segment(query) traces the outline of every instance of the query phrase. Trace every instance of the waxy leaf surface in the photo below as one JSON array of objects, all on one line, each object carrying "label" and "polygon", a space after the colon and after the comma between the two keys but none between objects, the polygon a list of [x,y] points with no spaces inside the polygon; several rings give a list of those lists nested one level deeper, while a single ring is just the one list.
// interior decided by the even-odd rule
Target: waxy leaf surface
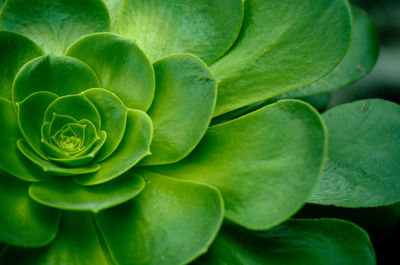
[{"label": "waxy leaf surface", "polygon": [[0,14],[0,28],[6,29],[20,33],[28,37],[38,44],[46,53],[50,53],[58,55],[63,55],[67,47],[72,43],[81,37],[90,33],[98,32],[109,31],[109,14],[104,4],[98,0],[86,0],[83,2],[79,0],[30,0],[28,4],[25,0],[7,0]]},{"label": "waxy leaf surface", "polygon": [[262,265],[339,265],[372,265],[376,264],[374,252],[368,236],[366,232],[357,226],[349,222],[336,219],[322,219],[318,220],[291,220],[277,227],[259,233],[245,230],[228,224],[224,225],[209,251],[206,255],[193,264],[200,265]]},{"label": "waxy leaf surface", "polygon": [[[209,64],[213,62],[223,55],[229,48],[237,37],[241,27],[243,8],[242,0],[220,0],[216,1],[200,0],[188,0],[184,1],[166,0],[155,0],[151,1],[143,0],[126,0],[121,8],[120,14],[113,31],[135,41],[150,59],[154,61],[168,55],[179,53],[189,53],[198,56],[204,61]],[[108,5],[113,7],[117,6],[116,1],[107,1]],[[113,8],[112,13],[116,10]]]},{"label": "waxy leaf surface", "polygon": [[218,88],[218,98],[214,117],[218,115],[267,98],[273,97],[296,88],[304,86],[326,75],[336,66],[347,51],[352,36],[352,19],[350,7],[346,0],[314,0],[310,1],[298,0],[246,0],[244,4],[244,21],[238,40],[225,56],[211,66],[211,70],[220,82]]},{"label": "waxy leaf surface", "polygon": [[187,155],[198,143],[208,128],[215,105],[217,89],[217,84],[205,64],[195,56],[184,54],[179,54],[165,57],[154,64],[156,76],[156,94],[152,105],[148,113],[153,122],[154,128],[154,134],[151,147],[152,155],[144,159],[140,165],[164,164],[178,161]]},{"label": "waxy leaf surface", "polygon": [[60,219],[61,211],[41,205],[32,200],[27,193],[30,183],[18,179],[0,170],[0,206],[2,213],[0,216],[0,241],[15,245],[26,247],[36,247],[43,246],[51,242],[56,236]]},{"label": "waxy leaf surface", "polygon": [[[214,238],[222,222],[223,216],[223,202],[220,194],[216,189],[202,184],[168,178],[148,171],[135,172],[144,178],[147,183],[142,193],[136,198],[122,205],[101,212],[94,216],[114,260],[121,265],[157,265],[161,264],[168,265],[185,264],[206,251]],[[116,230],[115,224],[119,224]]]},{"label": "waxy leaf surface", "polygon": [[329,132],[329,161],[325,167],[323,176],[312,196],[310,202],[314,203],[350,207],[364,207],[385,205],[400,201],[400,138],[398,137],[400,129],[400,107],[397,103],[376,99],[362,100],[338,106],[322,114]]},{"label": "waxy leaf surface", "polygon": [[270,105],[232,121],[211,127],[195,150],[186,159],[174,164],[148,168],[164,175],[182,179],[187,179],[209,184],[218,188],[223,195],[226,207],[226,217],[246,227],[254,229],[264,229],[274,226],[286,219],[300,208],[306,202],[318,180],[321,172],[326,150],[326,143],[325,128],[318,113],[308,105],[300,101],[292,100],[286,100]]}]

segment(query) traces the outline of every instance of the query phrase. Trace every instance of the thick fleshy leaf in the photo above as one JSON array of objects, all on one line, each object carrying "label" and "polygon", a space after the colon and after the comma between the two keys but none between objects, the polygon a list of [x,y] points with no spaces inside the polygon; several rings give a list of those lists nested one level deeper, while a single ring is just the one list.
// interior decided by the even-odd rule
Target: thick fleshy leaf
[{"label": "thick fleshy leaf", "polygon": [[84,90],[94,87],[99,87],[100,83],[94,71],[88,66],[82,62],[74,58],[63,56],[48,55],[37,58],[24,65],[24,66],[18,73],[14,82],[12,90],[12,97],[14,102],[19,102],[21,101],[31,94],[38,91],[49,91],[61,96],[73,94],[77,94]]},{"label": "thick fleshy leaf", "polygon": [[120,14],[121,8],[125,1],[123,0],[103,0],[103,1],[107,7],[108,11],[109,11],[111,24],[111,29],[114,29],[117,21]]},{"label": "thick fleshy leaf", "polygon": [[61,211],[38,204],[29,197],[27,193],[30,183],[22,181],[11,176],[4,172],[0,171],[0,206],[1,210],[0,221],[0,241],[9,244],[25,247],[37,247],[46,245],[54,239],[57,234]]},{"label": "thick fleshy leaf", "polygon": [[12,102],[9,101],[0,97],[0,158],[0,168],[12,175],[21,179],[24,180],[33,182],[42,180],[48,177],[41,169],[32,163],[17,149],[17,140],[22,137]]},{"label": "thick fleshy leaf", "polygon": [[40,203],[51,207],[69,210],[79,210],[96,212],[125,202],[133,198],[143,190],[144,186],[144,182],[142,178],[128,173],[128,174],[109,182],[99,185],[86,187],[76,184],[69,178],[53,178],[49,180],[32,184],[29,189],[29,195],[35,200]]},{"label": "thick fleshy leaf", "polygon": [[149,169],[171,177],[193,180],[217,187],[223,195],[226,207],[226,217],[231,220],[251,229],[265,229],[278,224],[293,214],[306,202],[318,180],[321,172],[326,150],[326,142],[325,127],[318,113],[307,104],[294,100],[286,100],[273,104],[229,122],[210,127],[203,139],[194,151],[186,159],[174,164],[155,167],[149,167]]},{"label": "thick fleshy leaf", "polygon": [[346,0],[315,0],[311,1],[297,0],[246,0],[244,4],[244,20],[240,36],[229,52],[221,59],[211,66],[211,70],[220,82],[218,88],[218,97],[215,116],[264,99],[276,96],[283,93],[306,85],[322,77],[331,71],[339,62],[347,50],[351,39],[352,31],[352,18],[350,6]]},{"label": "thick fleshy leaf", "polygon": [[[168,178],[148,171],[139,171],[139,175],[144,177],[147,183],[142,193],[135,199],[123,205],[101,212],[94,217],[96,221],[114,260],[121,265],[156,265],[160,264],[167,265],[185,264],[206,251],[218,231],[223,219],[223,203],[220,193],[214,188],[201,184]],[[114,228],[118,223],[118,229]]]},{"label": "thick fleshy leaf", "polygon": [[152,155],[144,159],[140,165],[145,165],[164,164],[178,161],[190,153],[198,143],[208,128],[215,105],[217,89],[217,84],[205,64],[195,56],[184,54],[165,57],[154,64],[154,68],[156,73],[156,94],[152,105],[148,113],[153,122],[154,128],[154,135],[151,147]]},{"label": "thick fleshy leaf", "polygon": [[361,10],[354,6],[352,7],[354,18],[354,32],[351,45],[347,53],[343,59],[333,71],[323,78],[307,86],[287,93],[283,95],[286,98],[301,97],[323,93],[335,90],[350,84],[359,80],[369,73],[374,66],[378,57],[379,51],[379,42],[377,30],[372,20]]},{"label": "thick fleshy leaf", "polygon": [[220,0],[216,1],[202,0],[188,0],[183,3],[175,0],[155,0],[151,1],[143,0],[126,0],[123,5],[117,22],[115,26],[114,31],[134,40],[144,51],[147,56],[153,61],[165,56],[178,53],[189,53],[198,56],[204,61],[209,64],[215,61],[225,53],[230,47],[238,36],[241,26],[243,11],[243,5],[241,0]]},{"label": "thick fleshy leaf", "polygon": [[87,120],[91,122],[95,127],[98,131],[101,127],[101,120],[100,115],[95,105],[84,96],[82,95],[66,95],[58,98],[51,103],[46,110],[44,117],[44,122],[51,122],[53,119],[54,113],[58,114],[71,116],[77,120]]},{"label": "thick fleshy leaf", "polygon": [[400,106],[394,103],[377,99],[363,100],[339,106],[324,113],[323,117],[327,125],[329,136],[329,161],[325,167],[323,176],[312,196],[310,202],[314,203],[350,207],[365,207],[385,205],[400,201],[400,140],[399,136],[400,126]]},{"label": "thick fleshy leaf", "polygon": [[[27,62],[36,57],[41,56],[43,52],[37,45],[27,38],[23,36],[16,33],[2,30],[0,30],[0,97],[2,97],[11,100],[11,94],[12,84],[15,76],[21,67]],[[0,6],[1,9],[1,3]]]},{"label": "thick fleshy leaf", "polygon": [[32,150],[27,142],[23,139],[19,139],[17,142],[18,149],[30,160],[35,164],[40,167],[41,167],[43,171],[51,175],[66,176],[85,174],[98,171],[102,167],[97,164],[91,164],[75,168],[65,167],[61,165],[54,162],[43,159],[39,156]]},{"label": "thick fleshy leaf", "polygon": [[129,108],[146,111],[150,106],[154,96],[154,72],[151,64],[145,55],[133,41],[124,38],[115,34],[107,33],[97,33],[85,37],[73,44],[68,50],[67,55],[77,58],[91,66],[97,74],[102,84],[102,87],[111,91],[117,95],[124,103]]},{"label": "thick fleshy leaf", "polygon": [[25,0],[7,0],[0,14],[0,27],[6,29],[20,33],[28,37],[34,41],[48,53],[63,55],[67,47],[72,43],[81,37],[90,33],[109,31],[110,24],[108,11],[102,1],[96,0],[87,0],[83,2],[79,0],[30,0],[28,4]]},{"label": "thick fleshy leaf", "polygon": [[144,157],[150,154],[150,146],[152,138],[153,130],[152,122],[149,116],[145,113],[139,110],[134,110],[128,109],[127,123],[124,137],[116,151],[106,159],[100,162],[101,168],[99,171],[89,174],[81,175],[74,178],[75,182],[82,185],[95,185],[103,183],[113,179],[123,174],[136,164]]},{"label": "thick fleshy leaf", "polygon": [[39,155],[43,158],[47,160],[47,156],[46,152],[42,146],[42,127],[44,120],[44,116],[47,108],[58,96],[51,92],[44,91],[40,91],[32,94],[20,103],[17,104],[18,108],[18,119],[20,128],[23,135],[25,139],[33,150]]},{"label": "thick fleshy leaf", "polygon": [[112,93],[104,89],[94,88],[82,92],[83,97],[84,96],[92,102],[98,111],[102,122],[101,129],[107,132],[107,138],[105,143],[100,152],[96,157],[96,161],[100,161],[106,158],[116,150],[122,139],[125,133],[128,110],[126,108],[118,97]]},{"label": "thick fleshy leaf", "polygon": [[279,226],[263,232],[259,232],[247,231],[228,224],[224,225],[221,231],[211,247],[209,252],[194,263],[197,265],[253,265],[257,264],[270,265],[302,265],[306,264],[319,265],[372,265],[376,264],[374,251],[367,233],[356,225],[346,221],[335,219],[322,219],[318,220],[291,220]]},{"label": "thick fleshy leaf", "polygon": [[11,247],[8,248],[0,259],[0,264],[27,265],[95,265],[111,265],[107,261],[106,255],[103,251],[91,214],[65,211],[62,218],[58,235],[54,241],[47,247],[36,249],[26,249]]}]

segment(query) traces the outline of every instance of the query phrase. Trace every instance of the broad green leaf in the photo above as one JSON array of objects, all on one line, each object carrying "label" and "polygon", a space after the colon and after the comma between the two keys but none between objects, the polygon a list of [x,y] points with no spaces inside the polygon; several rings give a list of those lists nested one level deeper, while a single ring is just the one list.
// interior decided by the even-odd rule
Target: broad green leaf
[{"label": "broad green leaf", "polygon": [[[119,17],[113,30],[114,31],[130,39],[133,39],[144,51],[151,61],[154,61],[168,55],[179,53],[189,53],[198,56],[204,61],[209,64],[215,61],[225,53],[231,46],[239,34],[243,13],[243,5],[241,0],[220,0],[216,1],[202,0],[187,0],[184,2],[172,0],[155,0],[151,1],[143,0],[126,0],[122,6]],[[106,1],[111,5],[110,1]]]},{"label": "broad green leaf", "polygon": [[190,153],[198,143],[208,128],[215,105],[217,89],[217,84],[207,67],[201,60],[191,55],[182,54],[165,57],[154,64],[156,76],[156,94],[152,105],[148,113],[153,122],[154,128],[154,135],[151,147],[152,155],[144,159],[140,165],[145,165],[164,164],[178,161]]},{"label": "broad green leaf", "polygon": [[100,131],[99,134],[99,138],[94,141],[93,146],[90,145],[86,152],[84,151],[74,156],[65,158],[49,157],[51,160],[61,164],[64,165],[71,167],[77,167],[86,165],[93,160],[99,151],[100,151],[104,144],[107,138],[107,133],[106,135],[105,131]]},{"label": "broad green leaf", "polygon": [[33,164],[17,149],[17,140],[22,137],[12,102],[9,101],[0,97],[0,164],[0,168],[12,175],[23,180],[33,182],[42,180],[48,177],[40,168]]},{"label": "broad green leaf", "polygon": [[44,116],[47,108],[58,96],[52,92],[42,91],[33,93],[26,98],[21,102],[17,104],[18,121],[22,134],[27,142],[34,151],[44,159],[48,161],[47,155],[45,151],[42,147],[42,127],[44,120]]},{"label": "broad green leaf", "polygon": [[72,179],[68,178],[53,178],[49,180],[32,184],[29,189],[29,195],[37,202],[51,207],[69,210],[76,210],[97,212],[104,209],[109,208],[127,201],[133,198],[143,190],[144,186],[144,182],[142,178],[131,174],[127,174],[104,184],[93,186],[82,186],[74,183]]},{"label": "broad green leaf", "polygon": [[374,251],[367,233],[356,225],[346,221],[335,219],[321,219],[319,220],[291,220],[277,227],[261,232],[255,232],[242,229],[229,224],[225,224],[207,254],[199,259],[193,264],[200,265],[262,265],[339,265],[374,265],[376,264]]},{"label": "broad green leaf", "polygon": [[245,0],[244,5],[245,14],[242,29],[238,39],[228,53],[211,67],[212,72],[220,82],[218,88],[218,98],[216,107],[215,116],[267,98],[273,97],[296,88],[302,87],[328,74],[337,65],[348,49],[352,33],[352,16],[350,6],[346,0],[314,0],[310,1],[298,0]]},{"label": "broad green leaf", "polygon": [[355,82],[359,80],[369,73],[374,66],[378,57],[379,51],[379,42],[377,30],[372,20],[360,9],[354,6],[353,5],[354,25],[354,32],[351,45],[347,53],[343,59],[333,71],[323,78],[307,86],[281,95],[286,98],[295,97],[301,97],[323,93],[329,92],[340,88]]},{"label": "broad green leaf", "polygon": [[102,123],[101,127],[107,134],[107,138],[105,143],[100,152],[96,157],[96,161],[102,161],[110,155],[116,150],[122,139],[125,133],[128,110],[127,109],[116,95],[104,89],[94,88],[95,89],[90,89],[83,92],[81,94],[91,101],[95,106],[99,113]]},{"label": "broad green leaf", "polygon": [[127,123],[126,127],[125,134],[119,146],[111,156],[100,162],[101,168],[99,171],[92,173],[74,177],[75,182],[82,185],[97,185],[111,180],[121,175],[127,171],[140,161],[144,157],[151,154],[150,147],[153,131],[152,121],[147,114],[139,110],[134,110],[128,109]]},{"label": "broad green leaf", "polygon": [[400,126],[400,105],[391,102],[377,99],[362,100],[336,107],[323,114],[329,133],[329,159],[324,171],[323,177],[311,197],[310,202],[319,204],[352,207],[371,207],[385,205],[400,201],[400,140],[399,136]]},{"label": "broad green leaf", "polygon": [[133,41],[124,38],[118,35],[109,33],[96,33],[84,37],[72,45],[67,51],[67,55],[77,58],[90,65],[97,74],[102,84],[102,87],[116,94],[124,103],[129,108],[147,111],[151,104],[154,96],[154,72],[151,64],[145,55]]},{"label": "broad green leaf", "polygon": [[65,115],[71,116],[77,120],[87,120],[91,122],[95,127],[98,131],[101,127],[101,120],[100,115],[95,105],[84,96],[82,95],[66,95],[58,98],[51,103],[46,110],[44,117],[44,122],[52,122],[54,114]]},{"label": "broad green leaf", "polygon": [[58,210],[46,207],[37,203],[30,198],[27,193],[30,183],[22,181],[4,172],[0,171],[0,206],[1,210],[0,221],[0,241],[8,244],[17,245],[23,247],[36,247],[43,246],[51,242],[55,237],[57,233],[61,214]]},{"label": "broad green leaf", "polygon": [[232,121],[211,127],[195,150],[186,159],[174,164],[148,168],[164,175],[182,179],[187,179],[209,184],[219,189],[224,197],[227,218],[243,226],[253,229],[264,229],[277,225],[293,214],[306,202],[318,180],[321,173],[326,150],[326,134],[324,125],[318,113],[307,104],[296,100],[286,100],[270,105]]},{"label": "broad green leaf", "polygon": [[19,102],[21,101],[31,94],[38,91],[49,91],[61,96],[73,94],[77,94],[84,90],[94,87],[99,87],[100,83],[94,71],[88,66],[82,62],[72,57],[47,55],[35,59],[24,65],[17,75],[14,82],[12,90],[12,96],[13,102]]},{"label": "broad green leaf", "polygon": [[[27,38],[23,36],[13,32],[1,30],[0,31],[0,97],[6,98],[11,100],[11,94],[12,84],[15,76],[21,67],[27,62],[36,57],[41,56],[43,52],[37,45]],[[1,10],[1,3],[0,8]]]},{"label": "broad green leaf", "polygon": [[[201,184],[168,178],[148,171],[136,172],[145,178],[146,186],[142,193],[136,198],[120,206],[103,211],[94,217],[96,221],[114,260],[121,265],[133,264],[138,265],[170,265],[186,264],[201,254],[205,253],[218,231],[223,219],[223,203],[220,193],[214,188]],[[118,223],[118,229],[115,228]]]},{"label": "broad green leaf", "polygon": [[64,211],[58,234],[55,240],[47,247],[36,249],[26,249],[10,247],[6,250],[2,258],[0,258],[0,264],[28,265],[112,265],[107,262],[106,254],[103,252],[92,217],[89,213],[83,213]]},{"label": "broad green leaf", "polygon": [[0,28],[6,29],[20,33],[30,38],[34,41],[48,53],[63,55],[67,47],[72,43],[81,37],[90,33],[108,31],[110,26],[109,16],[106,6],[99,0],[86,0],[83,2],[79,0],[30,0],[28,4],[25,0],[7,0],[0,14]]},{"label": "broad green leaf", "polygon": [[41,167],[44,172],[48,174],[62,176],[69,176],[74,175],[85,174],[98,171],[102,167],[97,164],[91,164],[74,168],[63,166],[54,162],[43,159],[35,153],[24,139],[18,139],[17,144],[19,151],[35,164],[40,167]]}]

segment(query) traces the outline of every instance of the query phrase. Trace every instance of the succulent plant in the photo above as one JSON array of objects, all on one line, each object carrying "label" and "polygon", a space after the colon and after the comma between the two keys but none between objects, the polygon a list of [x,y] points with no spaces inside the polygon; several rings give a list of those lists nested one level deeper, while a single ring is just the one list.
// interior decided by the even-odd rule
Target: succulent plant
[{"label": "succulent plant", "polygon": [[[68,0],[7,0],[0,3],[0,243],[0,264],[163,264],[374,264],[375,258],[367,233],[353,223],[338,219],[289,219],[308,201],[318,204],[340,205],[344,200],[350,207],[382,205],[397,202],[399,191],[397,181],[392,177],[392,193],[380,201],[344,194],[341,201],[335,197],[337,174],[320,180],[327,157],[327,129],[321,115],[309,104],[293,97],[307,96],[332,90],[363,77],[374,66],[378,48],[375,29],[367,16],[344,0],[245,0]],[[385,118],[387,126],[394,126],[400,108],[392,103],[377,101],[355,103],[363,114],[376,107],[380,115],[396,113]],[[349,123],[339,125],[342,108],[326,113],[328,127],[345,126]],[[329,172],[334,172],[341,161],[333,166],[328,163]],[[341,190],[351,189],[344,183]]]}]

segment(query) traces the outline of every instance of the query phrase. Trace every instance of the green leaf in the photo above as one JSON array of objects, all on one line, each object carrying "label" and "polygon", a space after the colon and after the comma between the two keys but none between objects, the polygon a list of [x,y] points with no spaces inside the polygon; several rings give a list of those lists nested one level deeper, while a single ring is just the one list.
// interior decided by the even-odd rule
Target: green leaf
[{"label": "green leaf", "polygon": [[[147,183],[146,187],[138,197],[127,203],[102,212],[95,216],[96,221],[114,260],[121,265],[133,264],[148,265],[153,264],[174,265],[187,263],[206,251],[218,231],[223,219],[223,201],[218,191],[214,188],[201,184],[169,178],[146,171],[139,171],[139,175],[144,177]],[[117,222],[119,229],[114,229]]]},{"label": "green leaf", "polygon": [[57,233],[61,214],[58,210],[46,207],[35,202],[29,197],[27,192],[30,184],[13,177],[4,172],[0,171],[0,207],[2,212],[0,216],[0,241],[9,244],[25,247],[36,247],[43,246],[51,242],[55,237]]},{"label": "green leaf", "polygon": [[307,104],[294,100],[286,100],[270,105],[232,121],[211,127],[195,150],[186,159],[174,164],[148,168],[164,175],[182,179],[187,179],[209,184],[219,189],[223,195],[226,207],[226,217],[239,224],[252,229],[265,229],[279,224],[297,211],[307,200],[321,173],[326,150],[326,134],[324,125],[318,113]]},{"label": "green leaf", "polygon": [[48,55],[34,59],[23,66],[23,67],[18,73],[15,79],[12,90],[12,98],[14,103],[21,101],[31,94],[38,91],[49,91],[61,96],[80,93],[80,92],[89,88],[101,86],[95,72],[88,66],[82,62],[72,57]]},{"label": "green leaf", "polygon": [[11,94],[12,84],[15,76],[20,68],[27,62],[36,57],[40,56],[43,52],[37,45],[27,38],[23,36],[13,32],[1,30],[0,31],[0,97],[6,98],[11,100]]},{"label": "green leaf", "polygon": [[365,12],[354,6],[352,7],[354,18],[354,32],[350,48],[344,58],[332,72],[323,78],[307,86],[287,93],[283,95],[285,98],[294,97],[301,97],[323,93],[329,92],[340,88],[355,82],[359,80],[369,73],[374,66],[378,57],[379,51],[379,41],[377,29],[372,21]]},{"label": "green leaf", "polygon": [[45,113],[44,118],[44,122],[52,122],[54,114],[68,115],[79,121],[82,120],[87,120],[91,122],[95,126],[96,130],[100,130],[101,126],[101,120],[100,115],[95,105],[84,96],[82,95],[69,95],[60,97],[52,102],[48,107]]},{"label": "green leaf", "polygon": [[102,1],[96,0],[86,0],[83,2],[79,0],[30,0],[28,4],[25,0],[7,0],[0,14],[0,27],[6,29],[20,33],[30,38],[34,41],[48,53],[63,55],[67,47],[72,43],[81,37],[90,33],[109,31],[110,24],[108,11]]},{"label": "green leaf", "polygon": [[59,232],[53,243],[46,247],[38,249],[25,249],[10,247],[5,251],[4,256],[0,260],[0,264],[27,265],[73,265],[111,265],[107,261],[106,255],[103,251],[91,215],[87,213],[81,213],[64,211]]},{"label": "green leaf", "polygon": [[19,139],[17,142],[18,149],[30,160],[35,164],[40,167],[41,167],[43,171],[51,175],[66,176],[85,174],[98,171],[102,167],[97,164],[92,164],[75,168],[65,167],[54,162],[43,159],[35,153],[24,139]]},{"label": "green leaf", "polygon": [[127,171],[140,161],[144,157],[151,154],[150,150],[153,128],[151,119],[147,114],[139,110],[134,110],[128,109],[127,123],[124,138],[115,152],[106,159],[100,162],[101,168],[99,171],[92,173],[74,177],[75,182],[82,185],[97,185],[111,180],[121,175]]},{"label": "green leaf", "polygon": [[42,147],[42,127],[44,120],[44,115],[48,106],[59,96],[51,92],[43,91],[32,93],[32,94],[26,98],[21,102],[17,104],[18,121],[22,134],[27,142],[34,151],[44,159],[48,161],[47,155],[45,151]]},{"label": "green leaf", "polygon": [[71,167],[76,167],[83,166],[87,164],[92,161],[103,146],[107,138],[107,133],[106,135],[105,131],[100,131],[99,134],[99,138],[94,141],[87,149],[85,152],[85,150],[78,154],[74,156],[70,157],[58,158],[59,157],[52,158],[54,157],[50,157],[51,160],[61,164],[64,165]]},{"label": "green leaf", "polygon": [[329,160],[325,168],[323,176],[312,196],[310,202],[319,204],[352,207],[371,207],[385,205],[400,201],[400,138],[398,137],[400,129],[400,106],[394,103],[377,99],[362,100],[336,107],[323,114],[329,133]]},{"label": "green leaf", "polygon": [[372,265],[376,264],[374,251],[367,233],[356,225],[346,221],[335,219],[322,219],[318,220],[292,220],[272,229],[257,233],[252,231],[247,231],[228,224],[224,225],[221,231],[211,247],[209,252],[194,263],[197,265],[254,265],[258,264],[271,265],[302,265],[306,264],[319,265]]},{"label": "green leaf", "polygon": [[0,168],[12,175],[23,180],[33,182],[42,180],[48,177],[42,170],[32,163],[22,154],[20,152],[17,147],[17,140],[22,137],[18,123],[17,117],[14,110],[13,104],[9,101],[0,97],[0,162]]},{"label": "green leaf", "polygon": [[140,165],[145,165],[164,164],[178,161],[190,153],[198,143],[205,133],[210,122],[215,105],[217,84],[206,65],[195,56],[184,54],[165,57],[154,64],[157,82],[156,87],[156,94],[152,105],[148,113],[152,120],[154,125],[154,135],[151,147],[152,155],[144,159]]},{"label": "green leaf", "polygon": [[[237,37],[239,33],[241,25],[243,12],[243,5],[241,0],[220,0],[216,1],[202,0],[187,0],[183,3],[175,0],[155,0],[151,1],[141,0],[126,0],[123,5],[117,22],[114,31],[135,41],[144,51],[151,61],[154,61],[168,55],[179,53],[189,53],[198,56],[204,61],[209,64],[215,61],[225,53],[231,46]],[[110,1],[106,1],[111,5]]]},{"label": "green leaf", "polygon": [[110,14],[111,28],[113,30],[120,14],[121,9],[125,1],[123,0],[103,0],[103,1],[107,7]]},{"label": "green leaf", "polygon": [[126,175],[104,184],[86,187],[76,184],[69,178],[53,178],[49,180],[32,184],[29,189],[29,195],[37,202],[51,207],[69,210],[76,210],[97,212],[104,209],[109,208],[127,201],[133,198],[143,190],[144,186],[144,182],[142,178],[131,174],[126,174]]},{"label": "green leaf", "polygon": [[96,157],[96,161],[102,161],[114,152],[117,148],[122,140],[125,133],[128,111],[119,98],[114,94],[104,89],[94,88],[85,91],[81,93],[85,97],[92,102],[98,111],[102,122],[101,126],[103,130],[107,132],[107,138],[105,143],[100,152]]},{"label": "green leaf", "polygon": [[154,72],[151,64],[145,55],[133,41],[125,39],[115,34],[107,33],[96,33],[84,37],[72,45],[67,51],[67,55],[77,58],[90,65],[99,77],[103,88],[107,89],[116,94],[124,103],[129,108],[147,111],[151,104],[154,96]]},{"label": "green leaf", "polygon": [[352,33],[352,18],[350,6],[346,0],[315,0],[311,1],[295,0],[268,1],[262,0],[245,0],[244,5],[244,20],[240,36],[229,52],[221,59],[211,66],[212,72],[220,82],[218,89],[218,97],[215,116],[267,98],[273,97],[296,88],[302,87],[328,74],[339,62],[349,47]]}]

